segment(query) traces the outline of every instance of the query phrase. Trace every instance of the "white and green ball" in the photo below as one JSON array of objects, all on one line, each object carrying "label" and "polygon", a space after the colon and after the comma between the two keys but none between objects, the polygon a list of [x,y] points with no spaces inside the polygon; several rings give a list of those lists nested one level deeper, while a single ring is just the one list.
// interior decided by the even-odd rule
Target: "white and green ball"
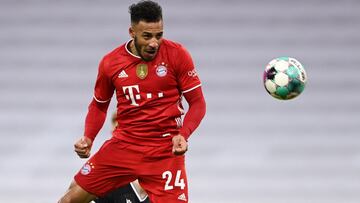
[{"label": "white and green ball", "polygon": [[264,70],[263,80],[266,91],[272,96],[277,99],[286,100],[291,99],[296,97],[302,93],[305,87],[307,79],[307,76],[304,68],[300,62],[293,58],[287,57],[280,57],[270,61],[266,67],[265,72]]}]

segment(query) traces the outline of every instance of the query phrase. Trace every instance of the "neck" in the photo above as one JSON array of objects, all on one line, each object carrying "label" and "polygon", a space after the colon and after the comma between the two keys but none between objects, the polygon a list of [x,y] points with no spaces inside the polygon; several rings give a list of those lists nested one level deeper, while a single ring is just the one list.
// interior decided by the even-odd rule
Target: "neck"
[{"label": "neck", "polygon": [[139,55],[135,46],[134,40],[133,40],[129,43],[128,47],[129,46],[128,48],[132,54],[137,55],[135,56],[139,56]]}]

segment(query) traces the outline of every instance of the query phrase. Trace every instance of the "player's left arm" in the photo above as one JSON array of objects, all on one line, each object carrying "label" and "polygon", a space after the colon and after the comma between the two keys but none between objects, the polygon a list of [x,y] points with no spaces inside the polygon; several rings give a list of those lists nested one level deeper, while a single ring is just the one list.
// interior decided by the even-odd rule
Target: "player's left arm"
[{"label": "player's left arm", "polygon": [[176,155],[180,155],[184,154],[187,150],[187,140],[197,127],[198,127],[206,112],[206,103],[203,94],[201,86],[200,86],[190,91],[183,94],[184,98],[185,98],[189,105],[189,109],[185,115],[183,125],[180,131],[179,135],[173,137],[172,142],[173,140],[173,153]]},{"label": "player's left arm", "polygon": [[183,123],[183,127],[180,130],[180,134],[187,140],[194,131],[199,125],[201,121],[205,115],[206,111],[206,105],[201,86],[200,86],[191,91],[184,93],[183,95],[189,105],[189,109],[185,115]]},{"label": "player's left arm", "polygon": [[197,73],[191,56],[189,52],[181,45],[177,50],[176,55],[173,57],[176,58],[176,73],[179,86],[179,89],[189,105],[189,109],[185,115],[182,127],[179,132],[179,135],[174,136],[172,140],[173,144],[173,153],[176,155],[180,155],[184,154],[187,150],[187,140],[193,132],[199,125],[206,112],[206,105],[201,86],[201,83]]}]

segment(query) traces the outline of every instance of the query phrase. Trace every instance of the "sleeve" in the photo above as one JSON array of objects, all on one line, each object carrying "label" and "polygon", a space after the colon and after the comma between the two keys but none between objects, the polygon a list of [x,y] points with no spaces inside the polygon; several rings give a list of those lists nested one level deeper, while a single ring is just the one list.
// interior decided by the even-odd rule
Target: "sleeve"
[{"label": "sleeve", "polygon": [[177,59],[177,78],[179,86],[181,92],[184,93],[188,92],[196,88],[201,86],[201,83],[195,68],[191,57],[187,50],[183,47],[181,45],[181,47],[178,52],[176,57]]},{"label": "sleeve", "polygon": [[204,97],[202,92],[202,88],[200,87],[186,93],[184,93],[184,96],[189,105],[189,108],[184,118],[183,126],[180,130],[180,134],[187,140],[194,130],[198,127],[206,112],[206,105]]},{"label": "sleeve", "polygon": [[88,108],[88,113],[85,120],[85,125],[84,136],[88,137],[93,141],[105,122],[107,111],[111,99],[115,88],[112,84],[111,79],[107,75],[105,71],[106,69],[105,56],[100,63],[99,66],[97,78],[95,85],[94,94],[93,99]]},{"label": "sleeve", "polygon": [[85,121],[85,125],[84,136],[88,137],[89,138],[93,141],[102,127],[106,119],[107,111],[110,102],[100,103],[93,99],[88,108],[88,112]]},{"label": "sleeve", "polygon": [[106,68],[107,66],[105,58],[103,58],[99,65],[98,73],[97,78],[95,85],[94,92],[94,98],[97,102],[101,103],[105,103],[111,100],[113,94],[115,89],[112,83],[111,79],[106,73]]}]

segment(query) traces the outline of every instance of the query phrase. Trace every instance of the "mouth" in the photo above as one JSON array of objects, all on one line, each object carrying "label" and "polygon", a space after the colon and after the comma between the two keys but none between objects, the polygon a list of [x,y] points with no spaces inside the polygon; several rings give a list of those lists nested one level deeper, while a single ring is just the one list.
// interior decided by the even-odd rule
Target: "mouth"
[{"label": "mouth", "polygon": [[155,54],[156,53],[156,49],[152,49],[150,50],[146,50],[147,53],[151,54]]},{"label": "mouth", "polygon": [[148,58],[153,58],[157,52],[157,50],[156,49],[152,49],[150,50],[146,50],[144,51],[144,55]]}]

